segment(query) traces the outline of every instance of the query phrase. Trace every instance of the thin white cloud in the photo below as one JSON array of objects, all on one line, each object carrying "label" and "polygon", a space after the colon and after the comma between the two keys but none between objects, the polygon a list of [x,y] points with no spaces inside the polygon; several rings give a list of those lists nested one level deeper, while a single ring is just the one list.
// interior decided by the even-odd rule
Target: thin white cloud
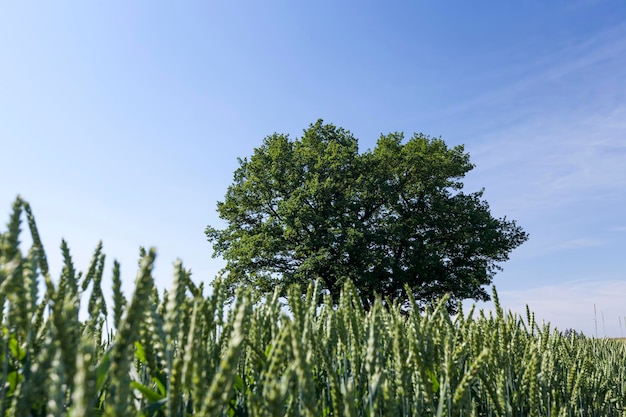
[{"label": "thin white cloud", "polygon": [[626,277],[614,272],[617,263],[598,265],[596,278],[549,285],[554,278],[541,261],[547,257],[552,262],[567,262],[570,251],[592,252],[599,247],[605,252],[615,251],[614,236],[606,235],[608,231],[626,232],[626,226],[615,222],[620,217],[617,213],[626,202],[626,75],[626,24],[608,30],[585,42],[565,49],[549,60],[530,64],[524,73],[529,74],[504,87],[485,94],[455,109],[458,118],[473,117],[476,113],[493,114],[489,122],[467,136],[467,149],[477,167],[465,181],[469,189],[485,187],[485,196],[496,213],[503,213],[521,221],[522,226],[531,233],[531,240],[522,248],[527,262],[532,258],[537,262],[536,275],[531,274],[520,289],[499,292],[502,306],[524,316],[527,304],[539,320],[545,320],[562,330],[569,328],[581,330],[588,335],[626,336]]},{"label": "thin white cloud", "polygon": [[[558,285],[545,285],[529,289],[519,290],[499,291],[499,296],[502,307],[526,318],[526,305],[535,315],[536,321],[550,323],[552,327],[560,330],[573,329],[581,331],[587,336],[610,337],[626,337],[626,304],[623,299],[626,294],[626,281],[612,280],[587,280],[570,282]],[[488,311],[493,309],[493,303],[479,305]]]},{"label": "thin white cloud", "polygon": [[[545,98],[545,87],[573,76],[578,77],[584,75],[594,79],[598,69],[606,68],[608,64],[620,68],[622,63],[626,62],[626,23],[610,28],[583,42],[563,48],[560,52],[543,59],[537,59],[525,62],[519,72],[527,75],[521,77],[505,86],[485,93],[473,99],[449,108],[445,115],[466,113],[485,108],[496,108],[502,105],[520,110],[532,106],[537,97]],[[611,78],[623,80],[622,71],[609,74]],[[584,89],[585,85],[570,86]],[[605,82],[606,79],[597,81]]]},{"label": "thin white cloud", "polygon": [[513,214],[552,207],[562,207],[583,201],[599,200],[610,201],[623,198],[626,192],[626,132],[611,132],[606,126],[621,117],[607,114],[600,123],[598,114],[589,117],[597,120],[595,124],[588,120],[564,120],[557,126],[522,126],[499,133],[499,137],[492,136],[482,141],[480,145],[468,148],[477,167],[468,179],[469,185],[473,181],[485,187],[490,195],[496,195],[505,212]]},{"label": "thin white cloud", "polygon": [[598,239],[592,238],[578,238],[576,239],[572,239],[556,245],[552,248],[555,250],[563,250],[584,248],[597,247],[601,246],[606,245],[606,241]]},{"label": "thin white cloud", "polygon": [[477,167],[474,174],[486,188],[501,195],[506,209],[520,212],[545,207],[563,206],[575,202],[597,198],[621,198],[626,190],[626,79],[623,70],[626,66],[626,25],[622,25],[562,54],[563,62],[554,63],[538,75],[530,75],[505,88],[487,94],[464,106],[469,113],[478,107],[484,112],[493,114],[492,121],[473,137],[468,148]]}]

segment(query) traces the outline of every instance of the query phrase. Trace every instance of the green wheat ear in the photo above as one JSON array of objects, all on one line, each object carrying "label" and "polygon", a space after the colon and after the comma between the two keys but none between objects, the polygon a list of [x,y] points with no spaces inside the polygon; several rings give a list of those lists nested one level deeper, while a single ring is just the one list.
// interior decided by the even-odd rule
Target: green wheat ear
[{"label": "green wheat ear", "polygon": [[29,202],[24,202],[23,204],[26,214],[30,232],[33,243],[33,247],[38,253],[40,265],[41,272],[44,277],[49,277],[49,271],[47,259],[44,248],[39,235],[38,229],[36,225],[35,219],[30,206]]},{"label": "green wheat ear", "polygon": [[113,270],[112,282],[113,298],[113,323],[115,329],[119,329],[124,309],[127,303],[126,299],[121,289],[120,265],[118,261],[114,259]]},{"label": "green wheat ear", "polygon": [[8,230],[3,235],[3,243],[0,254],[7,260],[13,259],[19,252],[19,246],[20,242],[19,240],[21,220],[21,215],[24,203],[20,196],[18,196],[13,204],[12,211],[9,222],[7,226]]},{"label": "green wheat ear", "polygon": [[131,401],[130,376],[132,351],[139,336],[142,323],[154,284],[152,274],[156,253],[155,249],[151,248],[140,261],[140,269],[137,276],[135,291],[113,343],[113,348],[111,352],[111,364],[108,376],[110,384],[109,400],[105,406],[105,415],[110,416],[128,415],[131,411]]}]

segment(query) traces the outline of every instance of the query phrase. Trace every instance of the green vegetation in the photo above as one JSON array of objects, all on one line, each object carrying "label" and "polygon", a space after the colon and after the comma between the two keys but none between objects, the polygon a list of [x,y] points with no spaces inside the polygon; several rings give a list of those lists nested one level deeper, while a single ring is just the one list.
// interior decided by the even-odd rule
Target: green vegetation
[{"label": "green vegetation", "polygon": [[409,304],[409,295],[424,305],[449,293],[447,308],[452,312],[463,299],[489,300],[485,287],[490,285],[499,262],[506,261],[510,252],[528,239],[526,233],[512,220],[492,218],[488,205],[482,198],[482,191],[464,194],[461,179],[474,167],[461,146],[448,148],[442,140],[416,134],[405,143],[401,132],[379,137],[375,150],[359,153],[357,140],[348,131],[320,121],[306,129],[302,138],[292,141],[285,135],[274,134],[266,138],[249,159],[241,159],[224,201],[217,204],[219,215],[229,226],[222,231],[208,226],[205,233],[214,246],[214,255],[226,259],[225,284],[230,291],[240,285],[271,294],[278,285],[286,289],[292,284],[299,284],[304,291],[310,283],[320,280],[321,292],[330,294],[333,302],[337,302],[345,280],[353,282],[366,309],[371,308],[378,294],[384,299]]},{"label": "green vegetation", "polygon": [[[0,415],[14,416],[284,416],[623,416],[626,403],[626,344],[616,341],[563,336],[546,325],[538,325],[530,312],[524,320],[500,309],[495,291],[495,314],[469,313],[451,317],[446,310],[446,298],[420,314],[414,299],[409,300],[414,309],[405,314],[398,304],[375,301],[367,312],[354,285],[347,281],[335,306],[329,295],[319,307],[316,286],[309,286],[303,298],[298,288],[291,288],[287,314],[276,293],[267,299],[252,299],[248,291],[238,290],[232,306],[225,306],[226,288],[216,279],[211,294],[205,296],[203,286],[194,284],[180,262],[175,264],[173,287],[159,295],[151,274],[155,250],[143,251],[133,296],[126,300],[120,289],[119,264],[113,264],[113,304],[106,304],[101,289],[105,257],[99,244],[85,275],[75,270],[65,241],[61,247],[65,262],[60,279],[53,283],[29,204],[17,199],[5,233],[0,234],[0,354],[3,358],[0,374]],[[34,244],[25,256],[19,250],[20,218],[25,211]],[[88,315],[81,320],[79,309],[86,304]]]}]

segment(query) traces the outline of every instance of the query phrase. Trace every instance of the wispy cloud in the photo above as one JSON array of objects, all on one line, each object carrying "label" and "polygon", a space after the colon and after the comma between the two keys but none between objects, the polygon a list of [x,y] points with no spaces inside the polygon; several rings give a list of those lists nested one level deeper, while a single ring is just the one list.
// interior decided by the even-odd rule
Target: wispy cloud
[{"label": "wispy cloud", "polygon": [[[609,80],[623,81],[622,71],[611,71],[612,68],[624,68],[621,64],[626,62],[626,23],[608,29],[585,41],[564,47],[560,52],[543,58],[537,58],[518,65],[517,72],[522,75],[508,83],[493,90],[487,91],[471,100],[450,107],[443,115],[446,116],[465,113],[487,108],[499,108],[523,110],[531,110],[536,102],[552,98],[567,100],[568,93],[553,98],[550,93],[559,87],[580,92],[595,89]],[[596,80],[593,84],[562,85],[561,82],[569,80],[570,78]],[[598,79],[598,71],[609,78]],[[589,103],[573,103],[586,107]],[[617,87],[623,89],[623,85]]]},{"label": "wispy cloud", "polygon": [[[484,187],[494,213],[517,219],[530,234],[530,240],[514,253],[516,265],[524,270],[524,282],[516,281],[518,290],[501,291],[504,306],[524,315],[526,303],[542,319],[550,321],[561,329],[574,328],[594,336],[597,319],[599,335],[626,335],[625,283],[619,273],[623,270],[621,237],[613,232],[625,232],[622,207],[626,204],[626,52],[626,25],[619,25],[576,45],[570,45],[554,56],[528,65],[516,80],[453,109],[458,120],[474,119],[478,113],[493,115],[483,125],[468,133],[464,142],[477,168],[465,180],[468,190]],[[505,270],[494,282],[510,286],[507,274],[515,267],[505,265]],[[625,329],[619,329],[619,317]],[[546,285],[557,280],[559,285]],[[594,303],[598,313],[594,317]]]},{"label": "wispy cloud", "polygon": [[569,204],[596,199],[614,200],[626,195],[626,84],[623,68],[626,68],[626,25],[621,25],[564,51],[549,62],[541,62],[542,69],[534,71],[528,70],[525,76],[507,86],[485,94],[452,110],[459,117],[469,117],[476,112],[489,113],[493,115],[489,122],[468,139],[468,149],[477,165],[474,175],[477,184],[483,184],[489,193],[497,196],[507,213],[514,213],[556,207],[565,207]]},{"label": "wispy cloud", "polygon": [[594,238],[578,238],[563,242],[554,246],[553,249],[556,250],[563,250],[584,248],[597,247],[605,245],[606,241]]},{"label": "wispy cloud", "polygon": [[[581,331],[588,336],[600,336],[619,337],[626,336],[626,303],[624,303],[624,294],[626,294],[626,282],[617,280],[588,280],[568,282],[562,285],[546,285],[524,290],[504,291],[498,291],[502,307],[524,317],[526,316],[526,305],[535,315],[536,319],[539,323],[545,321],[562,331],[569,328]],[[488,310],[494,309],[492,304],[480,304],[484,308]]]}]

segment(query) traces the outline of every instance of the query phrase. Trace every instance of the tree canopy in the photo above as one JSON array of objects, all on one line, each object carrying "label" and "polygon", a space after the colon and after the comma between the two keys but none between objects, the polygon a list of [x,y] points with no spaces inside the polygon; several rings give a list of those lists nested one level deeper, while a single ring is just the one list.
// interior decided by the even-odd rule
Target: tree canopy
[{"label": "tree canopy", "polygon": [[304,284],[319,279],[324,290],[336,301],[344,281],[353,280],[366,308],[372,303],[377,294],[390,300],[407,301],[406,287],[417,301],[428,302],[450,292],[449,307],[453,310],[459,299],[489,300],[484,286],[491,284],[500,262],[507,260],[509,253],[527,239],[527,234],[513,221],[492,216],[482,190],[465,194],[461,180],[474,166],[461,145],[449,149],[441,139],[415,134],[406,142],[402,133],[381,134],[374,149],[359,154],[358,141],[350,132],[319,120],[310,126],[299,139],[291,140],[288,135],[276,134],[268,136],[249,158],[241,158],[224,200],[217,204],[219,216],[228,223],[223,231],[209,226],[205,232],[214,249],[214,255],[226,259],[225,282],[230,289],[242,284],[262,292],[271,292],[277,285]]}]

